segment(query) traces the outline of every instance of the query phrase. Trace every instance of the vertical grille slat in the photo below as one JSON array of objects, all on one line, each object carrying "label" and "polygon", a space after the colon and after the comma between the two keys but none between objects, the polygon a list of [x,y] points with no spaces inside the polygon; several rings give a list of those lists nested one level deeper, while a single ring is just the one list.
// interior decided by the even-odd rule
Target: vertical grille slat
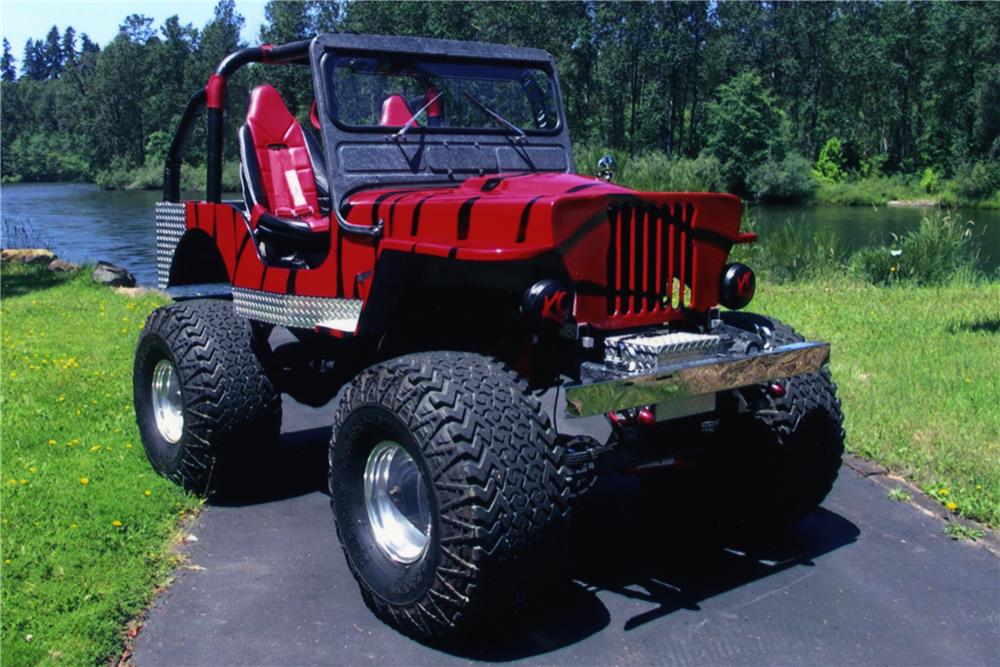
[{"label": "vertical grille slat", "polygon": [[694,286],[693,266],[696,250],[690,232],[695,212],[695,205],[678,203],[658,205],[637,202],[633,204],[612,204],[608,209],[609,235],[610,243],[607,254],[607,311],[610,316],[619,316],[652,313],[689,306]]}]

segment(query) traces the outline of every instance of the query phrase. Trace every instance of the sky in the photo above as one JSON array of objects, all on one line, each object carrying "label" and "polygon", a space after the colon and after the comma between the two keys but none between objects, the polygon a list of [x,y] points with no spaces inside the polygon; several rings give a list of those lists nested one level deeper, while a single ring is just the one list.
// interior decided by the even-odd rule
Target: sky
[{"label": "sky", "polygon": [[[199,29],[212,18],[215,0],[177,0],[166,2],[155,0],[128,0],[95,2],[83,0],[46,1],[34,0],[0,0],[0,23],[3,35],[10,43],[19,68],[27,39],[43,39],[54,24],[61,32],[71,24],[79,37],[82,32],[103,47],[117,34],[119,26],[127,15],[137,13],[152,17],[154,27],[158,28],[168,16],[178,15],[182,24],[191,23]],[[236,9],[246,20],[242,33],[243,40],[252,44],[257,43],[260,27],[264,20],[264,0],[236,0]]]}]

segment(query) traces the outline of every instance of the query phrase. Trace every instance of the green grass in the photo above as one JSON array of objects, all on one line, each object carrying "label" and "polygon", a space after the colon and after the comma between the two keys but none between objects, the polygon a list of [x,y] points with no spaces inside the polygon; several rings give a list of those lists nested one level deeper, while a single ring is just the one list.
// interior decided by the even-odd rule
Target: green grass
[{"label": "green grass", "polygon": [[907,477],[943,504],[954,503],[957,514],[1000,527],[1000,380],[1000,282],[967,282],[934,287],[875,287],[858,281],[828,279],[786,284],[759,283],[757,297],[749,308],[784,319],[808,337],[828,340],[832,343],[831,366],[845,410],[848,449]]},{"label": "green grass", "polygon": [[955,540],[967,540],[974,541],[982,538],[984,534],[980,529],[955,522],[949,522],[944,529],[944,533]]},{"label": "green grass", "polygon": [[131,406],[131,363],[136,338],[147,313],[164,301],[153,294],[134,299],[91,284],[86,269],[73,276],[61,276],[42,270],[3,267],[0,315],[0,426],[3,430],[0,463],[0,550],[2,554],[2,664],[9,665],[48,663],[87,664],[103,661],[120,651],[125,622],[145,607],[156,585],[164,580],[175,563],[170,547],[181,513],[192,511],[198,502],[152,472],[140,442]]}]

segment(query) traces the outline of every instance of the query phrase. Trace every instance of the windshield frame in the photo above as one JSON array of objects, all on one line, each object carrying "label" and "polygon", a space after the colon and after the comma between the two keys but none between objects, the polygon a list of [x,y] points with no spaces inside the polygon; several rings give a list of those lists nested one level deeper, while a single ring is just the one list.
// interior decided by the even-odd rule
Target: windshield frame
[{"label": "windshield frame", "polygon": [[[319,74],[322,79],[325,94],[329,100],[337,100],[332,75],[336,60],[343,57],[411,59],[423,62],[456,64],[467,63],[478,66],[517,67],[535,70],[545,75],[550,89],[546,96],[557,121],[551,128],[539,128],[532,126],[519,126],[527,137],[554,137],[564,132],[564,109],[560,95],[558,80],[551,63],[505,59],[408,53],[389,51],[327,48],[319,59]],[[480,127],[432,126],[422,123],[418,126],[411,126],[405,136],[410,137],[425,135],[481,135],[517,137],[515,133],[487,117],[489,124]],[[333,105],[328,105],[327,120],[344,133],[353,133],[394,135],[402,126],[354,125],[343,121],[333,114]]]}]

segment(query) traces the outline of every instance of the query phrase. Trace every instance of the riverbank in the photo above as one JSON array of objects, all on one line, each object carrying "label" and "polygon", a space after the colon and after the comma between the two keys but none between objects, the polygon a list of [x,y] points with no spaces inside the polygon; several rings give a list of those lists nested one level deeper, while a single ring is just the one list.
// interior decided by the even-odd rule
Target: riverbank
[{"label": "riverbank", "polygon": [[[73,664],[101,662],[119,651],[126,622],[141,612],[177,561],[171,550],[180,517],[198,508],[198,502],[152,472],[142,451],[131,406],[131,365],[136,337],[148,312],[165,302],[161,295],[149,292],[134,299],[91,283],[87,268],[70,275],[49,273],[43,268],[3,266],[0,415],[4,435],[0,495],[3,507],[2,531],[3,651],[6,663],[33,664],[59,658]],[[1000,526],[1000,420],[1000,282],[955,282],[933,287],[875,287],[855,280],[826,278],[783,284],[761,282],[752,310],[770,313],[796,326],[803,334],[832,341],[832,367],[847,418],[848,448],[911,479],[940,502],[942,511]]]},{"label": "riverbank", "polygon": [[970,208],[994,210],[1000,209],[1000,190],[995,191],[992,195],[970,196],[969,191],[975,189],[972,183],[958,179],[941,179],[930,185],[916,174],[852,179],[834,183],[820,183],[809,203],[821,205],[858,206],[909,206],[925,208]]}]

